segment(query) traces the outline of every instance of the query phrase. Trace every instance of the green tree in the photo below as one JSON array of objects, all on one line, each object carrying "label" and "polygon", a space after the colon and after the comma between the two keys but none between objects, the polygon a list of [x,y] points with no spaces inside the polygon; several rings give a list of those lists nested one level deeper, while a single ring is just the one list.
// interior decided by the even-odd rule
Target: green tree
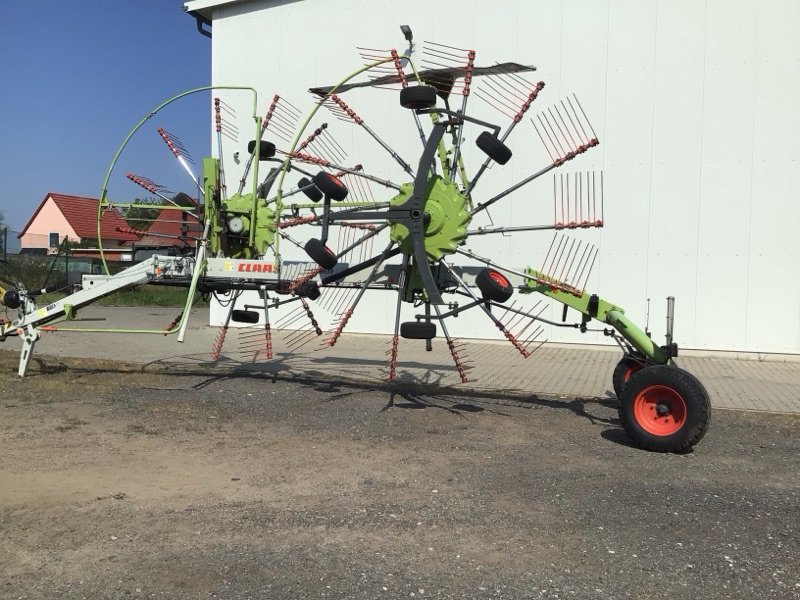
[{"label": "green tree", "polygon": [[[170,204],[161,198],[145,198],[143,199],[135,199],[134,202],[137,206],[129,207],[123,211],[123,217],[130,227],[146,231],[158,216],[162,206]],[[180,206],[189,208],[197,206],[195,200],[185,193],[181,192],[171,198],[172,202]]]},{"label": "green tree", "polygon": [[140,199],[136,198],[133,203],[139,205],[129,207],[123,210],[123,217],[130,227],[137,229],[146,231],[157,217],[161,209],[159,208],[166,203],[160,198],[148,198]]},{"label": "green tree", "polygon": [[8,234],[7,228],[4,222],[4,213],[0,209],[0,258],[5,259],[7,238]]}]

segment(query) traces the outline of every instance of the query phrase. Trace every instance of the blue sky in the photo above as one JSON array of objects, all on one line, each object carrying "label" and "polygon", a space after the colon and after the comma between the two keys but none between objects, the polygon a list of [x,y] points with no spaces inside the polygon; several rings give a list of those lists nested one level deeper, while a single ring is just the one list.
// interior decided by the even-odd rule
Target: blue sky
[{"label": "blue sky", "polygon": [[[209,84],[211,40],[197,32],[194,19],[183,11],[183,0],[30,0],[3,3],[3,28],[0,41],[0,208],[10,229],[20,230],[48,191],[96,197],[113,154],[129,130],[154,106],[180,91]],[[209,151],[209,97],[201,94],[173,108],[165,116],[167,122],[157,124],[177,133],[198,160]],[[150,156],[151,150],[133,147],[124,158],[132,170],[161,183],[157,162],[174,171],[170,156]]]}]

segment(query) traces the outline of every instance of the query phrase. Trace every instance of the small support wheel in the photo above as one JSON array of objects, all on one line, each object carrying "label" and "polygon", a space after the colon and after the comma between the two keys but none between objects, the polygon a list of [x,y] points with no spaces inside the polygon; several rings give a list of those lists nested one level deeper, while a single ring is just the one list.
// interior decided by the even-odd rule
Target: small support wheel
[{"label": "small support wheel", "polygon": [[620,397],[619,415],[623,428],[635,443],[642,448],[658,452],[680,452],[691,448],[703,438],[710,422],[711,410],[708,394],[700,382],[692,375],[677,367],[665,365],[657,365],[640,370],[631,376]]},{"label": "small support wheel", "polygon": [[400,103],[403,108],[417,110],[431,108],[436,105],[436,94],[437,90],[433,87],[429,86],[411,86],[402,89],[400,93]]},{"label": "small support wheel", "polygon": [[315,203],[320,201],[323,199],[323,195],[321,191],[316,186],[312,181],[305,177],[298,180],[298,188],[301,189],[308,199]]},{"label": "small support wheel", "polygon": [[237,310],[232,310],[231,318],[234,322],[243,323],[253,324],[258,323],[260,317],[259,313],[255,311],[245,310]]},{"label": "small support wheel", "polygon": [[[275,156],[276,152],[276,148],[275,144],[264,140],[259,140],[259,160],[262,161]],[[248,144],[248,153],[252,155],[254,152],[256,145],[256,140],[251,140]]]},{"label": "small support wheel", "polygon": [[295,290],[298,296],[307,298],[312,301],[316,300],[320,297],[321,293],[318,284],[314,281],[306,281],[299,285]]},{"label": "small support wheel", "polygon": [[338,260],[333,251],[329,248],[320,240],[316,238],[310,238],[304,246],[306,252],[312,260],[313,260],[320,266],[327,270],[331,269],[337,264]]},{"label": "small support wheel", "polygon": [[620,398],[626,384],[634,374],[651,365],[647,364],[646,359],[642,359],[629,355],[625,355],[619,362],[615,368],[612,375],[612,385],[617,398]]},{"label": "small support wheel", "polygon": [[314,178],[313,184],[325,195],[336,201],[342,201],[348,196],[348,189],[338,177],[324,171],[320,171]]},{"label": "small support wheel", "polygon": [[476,139],[476,145],[489,157],[500,165],[504,165],[512,158],[512,151],[498,138],[487,131],[483,131]]},{"label": "small support wheel", "polygon": [[480,271],[476,277],[476,286],[480,289],[483,299],[502,303],[509,299],[513,293],[514,289],[507,277],[494,269],[485,268]]},{"label": "small support wheel", "polygon": [[437,330],[436,326],[433,322],[408,321],[400,324],[400,336],[406,339],[423,339],[427,340],[435,338]]}]

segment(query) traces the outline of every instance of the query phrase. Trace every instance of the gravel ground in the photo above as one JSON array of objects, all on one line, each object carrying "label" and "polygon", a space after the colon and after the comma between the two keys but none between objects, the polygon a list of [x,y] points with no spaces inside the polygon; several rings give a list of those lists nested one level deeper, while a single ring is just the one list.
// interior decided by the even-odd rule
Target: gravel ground
[{"label": "gravel ground", "polygon": [[80,365],[40,362],[26,380],[16,380],[14,355],[0,353],[0,598],[556,598],[601,599],[662,597],[674,599],[800,598],[800,544],[797,539],[800,508],[800,417],[717,410],[708,434],[692,454],[661,455],[632,448],[619,426],[614,401],[554,400],[532,396],[462,397],[428,395],[323,381],[143,373],[114,364],[83,361]]}]

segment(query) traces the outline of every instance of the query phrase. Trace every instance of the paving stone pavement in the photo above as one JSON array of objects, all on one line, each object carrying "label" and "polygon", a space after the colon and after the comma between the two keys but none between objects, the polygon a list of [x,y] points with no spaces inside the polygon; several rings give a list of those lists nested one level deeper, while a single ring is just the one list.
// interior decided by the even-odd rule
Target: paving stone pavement
[{"label": "paving stone pavement", "polygon": [[[115,359],[160,368],[196,368],[213,372],[247,370],[280,375],[284,377],[339,378],[376,384],[386,380],[390,335],[344,334],[332,349],[324,345],[324,337],[308,336],[292,331],[273,331],[273,358],[267,361],[260,352],[262,336],[259,332],[230,328],[218,360],[213,362],[209,356],[218,329],[209,327],[206,308],[193,311],[185,343],[178,343],[175,336],[74,332],[62,331],[67,328],[115,327],[164,328],[177,314],[174,308],[92,306],[82,310],[79,321],[58,324],[59,331],[45,333],[37,345],[31,369],[36,369],[35,355]],[[580,345],[544,345],[526,360],[505,341],[464,340],[461,356],[468,366],[468,383],[462,383],[449,351],[442,339],[434,339],[432,351],[427,352],[423,341],[400,339],[396,379],[399,384],[424,384],[481,393],[496,392],[570,398],[614,398],[610,375],[621,355],[618,348]],[[676,362],[699,378],[707,389],[715,408],[800,414],[800,357],[696,353],[685,350]],[[5,349],[20,349],[18,340],[6,340]]]}]

